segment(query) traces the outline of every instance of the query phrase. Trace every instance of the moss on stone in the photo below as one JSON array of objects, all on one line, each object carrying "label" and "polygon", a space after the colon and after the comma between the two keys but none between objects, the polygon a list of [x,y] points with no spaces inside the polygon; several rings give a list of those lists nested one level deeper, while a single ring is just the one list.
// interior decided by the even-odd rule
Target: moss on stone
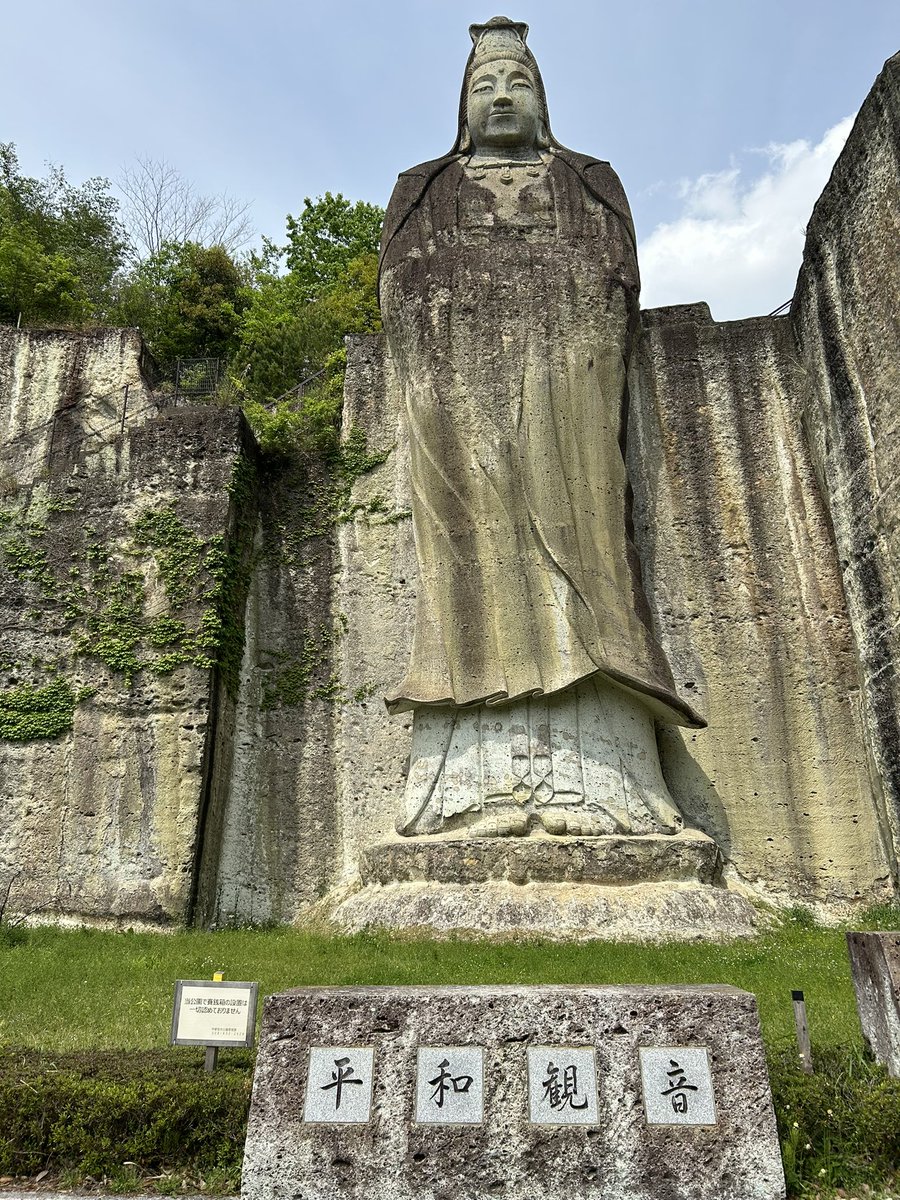
[{"label": "moss on stone", "polygon": [[69,731],[72,727],[75,709],[81,697],[65,679],[58,679],[41,688],[26,684],[0,692],[0,738],[12,741],[28,741],[40,739],[51,739]]},{"label": "moss on stone", "polygon": [[[184,665],[207,671],[219,666],[230,692],[236,693],[244,640],[243,609],[253,561],[246,548],[252,543],[256,474],[255,465],[240,457],[229,486],[235,525],[229,536],[201,537],[183,520],[175,503],[145,507],[120,535],[105,539],[90,525],[58,524],[71,505],[34,495],[5,510],[0,525],[0,572],[20,584],[22,608],[36,625],[69,638],[73,659],[101,664],[129,687],[142,669],[163,676]],[[71,728],[75,702],[56,680],[44,687],[46,673],[34,665],[29,682],[7,694],[12,707],[0,724],[0,739],[25,740],[33,737],[54,736]],[[157,575],[164,604],[159,612],[159,591],[153,599],[153,613],[148,611],[147,580]]]}]

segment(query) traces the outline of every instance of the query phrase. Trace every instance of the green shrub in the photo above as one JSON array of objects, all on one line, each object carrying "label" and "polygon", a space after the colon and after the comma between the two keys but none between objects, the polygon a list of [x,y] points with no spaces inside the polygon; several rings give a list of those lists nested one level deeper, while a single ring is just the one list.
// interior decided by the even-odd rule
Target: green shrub
[{"label": "green shrub", "polygon": [[[46,1169],[76,1186],[84,1177],[103,1178],[116,1190],[146,1189],[151,1175],[158,1191],[181,1190],[181,1179],[201,1180],[210,1192],[233,1190],[239,1177],[249,1104],[253,1051],[223,1051],[221,1067],[212,1075],[204,1073],[202,1049],[172,1049],[128,1052],[108,1051],[47,1055],[32,1051],[0,1050],[0,1173],[23,1176]],[[789,1197],[833,1196],[835,1187],[862,1194],[891,1184],[900,1161],[900,1082],[846,1047],[815,1048],[816,1075],[808,1076],[799,1071],[794,1053],[786,1048],[771,1052],[769,1066]]]},{"label": "green shrub", "polygon": [[250,1095],[252,1054],[235,1050],[224,1055],[224,1065],[210,1076],[204,1073],[202,1051],[84,1052],[53,1056],[0,1050],[0,1174],[25,1175],[45,1170],[95,1176],[119,1176],[126,1164],[134,1164],[138,1171],[159,1174],[173,1171],[201,1176],[213,1173],[234,1179],[239,1175]]},{"label": "green shrub", "polygon": [[769,1068],[789,1196],[813,1195],[818,1187],[860,1189],[866,1186],[876,1187],[890,1181],[900,1162],[900,1079],[889,1078],[884,1069],[867,1060],[861,1053],[838,1045],[813,1048],[815,1075],[805,1075],[798,1068],[795,1050],[782,1049],[770,1053]]}]

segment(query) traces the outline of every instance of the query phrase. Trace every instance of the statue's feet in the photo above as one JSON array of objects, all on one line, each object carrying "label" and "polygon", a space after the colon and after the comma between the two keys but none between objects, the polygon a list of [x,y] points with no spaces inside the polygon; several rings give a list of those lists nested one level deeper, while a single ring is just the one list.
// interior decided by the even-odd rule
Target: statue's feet
[{"label": "statue's feet", "polygon": [[560,812],[560,811],[540,813],[539,819],[545,831],[555,836],[592,837],[605,836],[618,832],[618,825],[614,819],[604,814],[572,811]]},{"label": "statue's feet", "polygon": [[469,826],[466,832],[469,837],[506,837],[527,836],[529,823],[528,815],[521,813],[510,813],[493,815],[485,817]]}]

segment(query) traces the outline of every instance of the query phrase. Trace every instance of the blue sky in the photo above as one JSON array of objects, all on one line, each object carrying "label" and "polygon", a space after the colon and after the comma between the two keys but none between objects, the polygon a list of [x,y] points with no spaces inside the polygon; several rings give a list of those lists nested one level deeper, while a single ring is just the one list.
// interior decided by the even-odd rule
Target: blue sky
[{"label": "blue sky", "polygon": [[[256,229],[278,238],[287,212],[326,190],[385,204],[399,170],[445,151],[453,140],[460,78],[469,46],[467,24],[495,15],[483,6],[446,0],[347,0],[339,5],[262,0],[0,0],[5,45],[0,83],[0,140],[15,141],[24,170],[39,174],[48,160],[62,165],[75,182],[89,175],[115,176],[139,155],[167,159],[204,192],[226,192],[251,202]],[[790,296],[802,246],[802,229],[855,113],[887,57],[900,49],[900,2],[892,0],[632,0],[623,4],[533,0],[506,9],[507,15],[531,24],[530,43],[543,72],[555,135],[571,148],[611,160],[626,185],[638,228],[646,304],[710,299],[720,319],[767,311]]]}]

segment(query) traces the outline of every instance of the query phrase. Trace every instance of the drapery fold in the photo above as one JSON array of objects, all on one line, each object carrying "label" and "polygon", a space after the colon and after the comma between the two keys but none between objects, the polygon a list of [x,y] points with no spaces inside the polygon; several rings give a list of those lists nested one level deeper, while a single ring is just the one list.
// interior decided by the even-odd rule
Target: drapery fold
[{"label": "drapery fold", "polygon": [[455,162],[438,174],[385,248],[380,285],[384,327],[402,387],[410,440],[414,529],[419,570],[416,623],[408,673],[386,701],[393,712],[428,705],[495,704],[533,695],[554,694],[598,673],[641,696],[658,717],[684,726],[704,723],[677,694],[666,658],[652,633],[635,549],[629,539],[628,489],[622,450],[626,368],[637,317],[638,274],[631,234],[624,221],[592,194],[569,164],[556,155],[505,196]]}]

